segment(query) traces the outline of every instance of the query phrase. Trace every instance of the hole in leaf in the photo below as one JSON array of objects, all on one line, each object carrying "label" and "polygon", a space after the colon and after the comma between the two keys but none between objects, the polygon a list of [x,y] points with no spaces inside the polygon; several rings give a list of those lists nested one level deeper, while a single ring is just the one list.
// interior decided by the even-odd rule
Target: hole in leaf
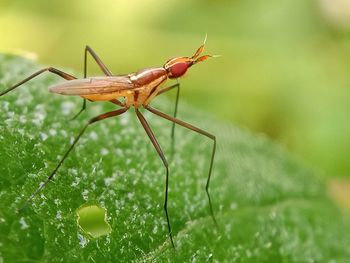
[{"label": "hole in leaf", "polygon": [[87,206],[80,207],[77,211],[77,215],[78,217],[77,221],[78,225],[83,231],[83,232],[87,234],[93,238],[97,238],[101,236],[108,235],[112,230],[110,226],[107,221],[107,212],[105,208],[100,207],[96,205],[91,205]]}]

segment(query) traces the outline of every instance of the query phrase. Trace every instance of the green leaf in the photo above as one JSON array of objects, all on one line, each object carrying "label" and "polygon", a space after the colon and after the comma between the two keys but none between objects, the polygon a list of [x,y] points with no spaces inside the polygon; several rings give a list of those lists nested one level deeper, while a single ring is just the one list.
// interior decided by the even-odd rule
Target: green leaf
[{"label": "green leaf", "polygon": [[[89,118],[115,108],[107,103],[88,103],[88,110],[76,120],[70,121],[71,117],[80,110],[82,100],[75,97],[66,97],[49,93],[47,88],[61,79],[46,73],[0,98],[0,262],[132,262],[157,261],[186,262],[346,262],[350,257],[350,229],[349,218],[343,216],[327,197],[323,180],[298,160],[261,135],[254,135],[225,123],[221,123],[206,113],[200,112],[181,102],[178,117],[217,135],[218,146],[210,189],[213,204],[219,227],[216,229],[211,218],[205,188],[212,142],[206,138],[181,127],[176,128],[175,154],[171,156],[170,145],[170,123],[148,112],[144,112],[170,163],[169,214],[177,250],[173,250],[168,240],[166,219],[163,209],[165,174],[164,167],[132,109],[120,117],[113,118],[91,125],[59,170],[53,181],[20,213],[16,212],[18,208],[48,176],[69,146],[71,142]],[[95,238],[85,234],[77,224],[77,209],[87,205],[96,205],[106,210],[106,221],[111,227],[110,234]],[[12,55],[0,55],[0,91],[19,81],[41,67],[34,63]],[[154,100],[154,106],[171,114],[174,105],[172,101],[163,96]]]}]

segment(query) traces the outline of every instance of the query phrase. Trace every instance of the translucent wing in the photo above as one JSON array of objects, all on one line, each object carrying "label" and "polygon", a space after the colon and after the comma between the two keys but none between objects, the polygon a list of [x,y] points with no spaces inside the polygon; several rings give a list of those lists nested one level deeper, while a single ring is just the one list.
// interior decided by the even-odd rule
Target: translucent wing
[{"label": "translucent wing", "polygon": [[104,94],[113,93],[125,90],[130,90],[136,88],[133,84],[128,76],[116,76],[114,77],[98,77],[83,79],[78,79],[69,81],[52,86],[49,88],[50,92],[66,95],[81,95]]}]

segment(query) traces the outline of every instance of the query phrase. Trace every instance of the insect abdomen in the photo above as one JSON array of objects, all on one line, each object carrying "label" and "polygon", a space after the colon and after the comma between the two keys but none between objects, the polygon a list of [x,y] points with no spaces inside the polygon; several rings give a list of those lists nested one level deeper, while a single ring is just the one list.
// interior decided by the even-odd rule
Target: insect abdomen
[{"label": "insect abdomen", "polygon": [[125,96],[128,91],[133,90],[135,86],[127,75],[122,76],[104,77],[96,77],[85,79],[81,79],[73,80],[52,86],[49,90],[54,93],[65,95],[78,95],[84,98],[88,99],[92,101],[107,101]]}]

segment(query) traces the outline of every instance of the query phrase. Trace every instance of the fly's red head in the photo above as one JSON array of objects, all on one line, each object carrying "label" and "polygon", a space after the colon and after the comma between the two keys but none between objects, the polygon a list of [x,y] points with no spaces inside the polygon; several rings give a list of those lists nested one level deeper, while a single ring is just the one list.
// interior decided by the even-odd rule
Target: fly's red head
[{"label": "fly's red head", "polygon": [[170,79],[178,78],[184,75],[191,66],[197,63],[205,60],[209,58],[215,56],[207,55],[199,56],[202,52],[204,50],[205,40],[204,43],[200,46],[192,57],[176,57],[169,60],[165,63],[164,67],[166,70]]}]

